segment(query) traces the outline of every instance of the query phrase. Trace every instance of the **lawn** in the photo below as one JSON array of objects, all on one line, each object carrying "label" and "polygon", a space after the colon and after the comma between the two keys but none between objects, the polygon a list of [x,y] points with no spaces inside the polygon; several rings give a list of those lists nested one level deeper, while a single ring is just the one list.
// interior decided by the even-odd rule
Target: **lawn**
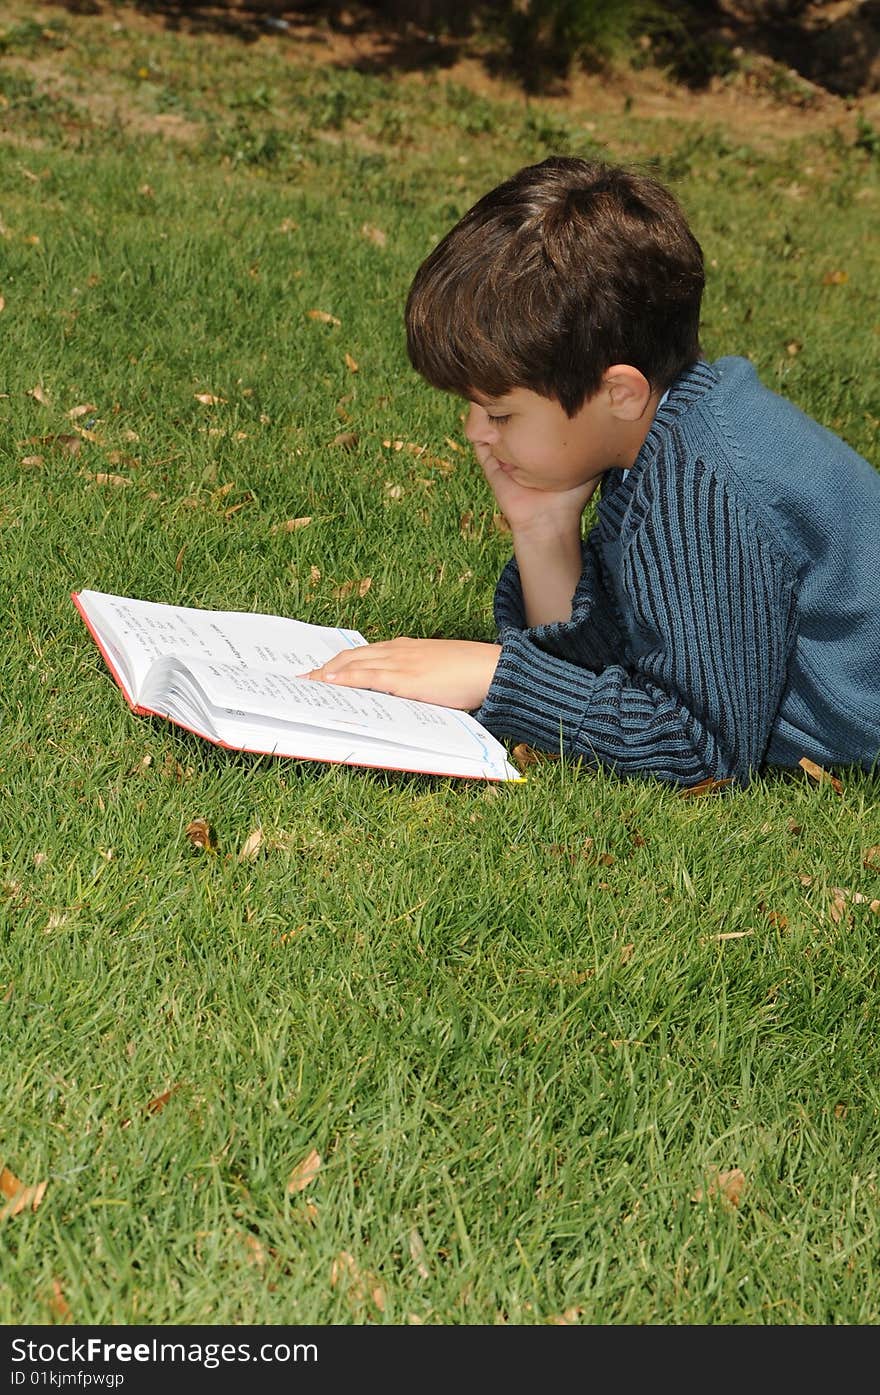
[{"label": "lawn", "polygon": [[[711,121],[696,102],[661,116],[603,91],[594,108],[471,87],[444,74],[337,70],[279,32],[255,41],[168,29],[120,3],[93,15],[12,2],[0,24],[0,389],[0,568],[7,620],[0,632],[0,1099],[1,1322],[8,1324],[874,1324],[880,1321],[880,1040],[880,809],[876,777],[766,774],[746,791],[693,794],[539,758],[521,782],[500,786],[234,754],[129,712],[69,598],[85,587],[189,605],[269,612],[360,629],[369,639],[411,633],[493,639],[490,599],[510,541],[466,449],[458,403],[433,394],[407,366],[402,301],[419,260],[480,193],[522,164],[562,150],[634,162],[671,182],[707,253],[706,354],[748,353],[765,379],[878,463],[880,136],[857,110],[823,126],[780,118],[774,139]],[[216,845],[194,845],[186,828],[207,819]]]}]

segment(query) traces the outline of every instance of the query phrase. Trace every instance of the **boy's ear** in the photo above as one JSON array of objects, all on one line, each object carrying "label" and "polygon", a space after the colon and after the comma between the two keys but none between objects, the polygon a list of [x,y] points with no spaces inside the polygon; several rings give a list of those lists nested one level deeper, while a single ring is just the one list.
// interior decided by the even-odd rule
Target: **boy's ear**
[{"label": "boy's ear", "polygon": [[606,393],[612,415],[623,421],[635,421],[641,418],[648,406],[652,396],[652,390],[649,382],[642,372],[630,364],[618,364],[608,368],[603,376],[602,385]]}]

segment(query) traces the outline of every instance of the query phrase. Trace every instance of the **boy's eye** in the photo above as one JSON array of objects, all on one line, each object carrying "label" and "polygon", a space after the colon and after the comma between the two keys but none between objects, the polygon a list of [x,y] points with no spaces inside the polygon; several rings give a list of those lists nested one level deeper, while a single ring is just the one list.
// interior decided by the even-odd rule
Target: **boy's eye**
[{"label": "boy's eye", "polygon": [[510,414],[494,415],[487,413],[488,420],[492,423],[500,425],[506,423],[510,418]]}]

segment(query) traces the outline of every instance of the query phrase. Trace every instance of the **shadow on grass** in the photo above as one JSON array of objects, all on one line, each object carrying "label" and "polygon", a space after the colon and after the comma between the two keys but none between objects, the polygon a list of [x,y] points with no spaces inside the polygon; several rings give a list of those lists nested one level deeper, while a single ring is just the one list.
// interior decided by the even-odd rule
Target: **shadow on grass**
[{"label": "shadow on grass", "polygon": [[[206,3],[195,0],[132,0],[131,8],[144,15],[157,16],[171,31],[221,34],[249,44],[271,35],[324,46],[335,35],[353,45],[355,53],[329,59],[330,66],[346,67],[369,74],[380,74],[390,70],[425,71],[450,67],[459,59],[465,30],[436,34],[410,20],[392,20],[366,8],[362,9],[345,4],[319,3],[292,8],[281,0],[252,0]],[[104,7],[100,0],[60,0],[70,13],[99,14]],[[357,52],[358,42],[364,46]]]}]

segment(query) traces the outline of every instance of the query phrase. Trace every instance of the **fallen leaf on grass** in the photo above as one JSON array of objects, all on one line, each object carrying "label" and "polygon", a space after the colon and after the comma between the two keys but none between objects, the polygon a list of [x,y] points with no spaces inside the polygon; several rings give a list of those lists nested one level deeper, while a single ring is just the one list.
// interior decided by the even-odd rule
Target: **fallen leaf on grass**
[{"label": "fallen leaf on grass", "polygon": [[539,763],[544,755],[526,743],[517,743],[511,751],[512,761],[522,770]]},{"label": "fallen leaf on grass", "polygon": [[340,326],[341,320],[328,312],[318,309],[311,309],[306,312],[308,318],[318,322],[329,324],[335,326]]},{"label": "fallen leaf on grass", "polygon": [[331,445],[348,449],[353,449],[358,445],[359,438],[356,432],[344,432],[339,434],[331,440]]},{"label": "fallen leaf on grass", "polygon": [[862,864],[867,870],[876,871],[880,871],[880,845],[874,845],[866,850],[862,860]]},{"label": "fallen leaf on grass", "polygon": [[206,392],[193,394],[196,400],[205,405],[214,405],[225,404],[227,399],[211,393]]},{"label": "fallen leaf on grass", "polygon": [[41,405],[48,407],[50,405],[48,397],[40,384],[27,391],[27,395],[31,396],[36,401]]},{"label": "fallen leaf on grass", "polygon": [[262,828],[257,827],[248,836],[239,851],[238,857],[240,861],[250,861],[255,858],[259,850],[263,840]]},{"label": "fallen leaf on grass", "polygon": [[844,270],[839,269],[828,272],[823,277],[821,282],[825,285],[839,285],[848,283],[848,273]]},{"label": "fallen leaf on grass", "polygon": [[381,229],[368,223],[364,223],[360,228],[361,235],[376,246],[382,248],[386,247],[387,241],[387,234]]},{"label": "fallen leaf on grass", "polygon": [[84,478],[98,485],[104,486],[107,485],[117,487],[130,485],[132,482],[129,478],[116,473],[102,472],[90,472],[82,469],[79,473],[80,477]]},{"label": "fallen leaf on grass", "polygon": [[691,798],[700,797],[732,784],[732,777],[728,777],[718,780],[709,777],[693,785],[679,790],[679,798]]},{"label": "fallen leaf on grass", "polygon": [[281,523],[272,525],[270,529],[270,534],[276,534],[280,532],[290,532],[298,530],[311,524],[312,520],[312,516],[303,516],[298,518],[289,519]]},{"label": "fallen leaf on grass", "polygon": [[55,1276],[52,1281],[52,1289],[46,1300],[50,1311],[57,1322],[68,1322],[72,1320],[71,1310],[66,1300],[60,1280]]},{"label": "fallen leaf on grass", "polygon": [[867,896],[857,891],[852,891],[846,888],[835,886],[830,888],[832,896],[832,902],[829,912],[831,918],[834,923],[840,923],[846,911],[847,903],[868,905],[869,909],[875,914],[880,913],[880,899],[869,900]]},{"label": "fallen leaf on grass", "polygon": [[350,1305],[355,1312],[364,1307],[369,1299],[380,1312],[384,1311],[385,1303],[385,1295],[384,1290],[376,1276],[368,1271],[361,1272],[358,1268],[353,1256],[347,1251],[341,1251],[331,1264],[330,1283],[333,1289],[344,1282]]},{"label": "fallen leaf on grass", "polygon": [[181,1087],[181,1083],[177,1083],[147,1103],[146,1111],[150,1116],[155,1115],[161,1112],[170,1099]]},{"label": "fallen leaf on grass", "polygon": [[798,764],[807,774],[818,783],[829,783],[838,795],[843,795],[843,787],[841,781],[809,758],[804,757],[799,760]]},{"label": "fallen leaf on grass", "polygon": [[739,1167],[725,1171],[719,1171],[707,1178],[706,1188],[698,1187],[690,1199],[696,1202],[700,1202],[706,1197],[712,1198],[717,1195],[724,1203],[738,1208],[746,1183],[745,1175]]},{"label": "fallen leaf on grass", "polygon": [[344,356],[344,361],[346,366],[350,372],[355,373],[359,371],[359,364],[350,353],[346,352]]},{"label": "fallen leaf on grass", "polygon": [[81,404],[70,409],[67,413],[68,418],[75,421],[84,416],[94,413],[97,409],[96,404]]},{"label": "fallen leaf on grass", "polygon": [[575,1306],[571,1306],[560,1315],[551,1316],[548,1320],[549,1323],[556,1325],[570,1325],[579,1323],[584,1311],[583,1307]]},{"label": "fallen leaf on grass", "polygon": [[29,1186],[21,1181],[11,1170],[4,1166],[0,1170],[0,1191],[7,1199],[7,1203],[0,1211],[0,1221],[16,1216],[29,1207],[34,1213],[39,1207],[47,1187],[47,1182],[43,1181],[35,1185]]},{"label": "fallen leaf on grass", "polygon": [[409,1235],[409,1246],[410,1254],[420,1276],[426,1279],[431,1275],[426,1262],[426,1249],[421,1236],[417,1228],[413,1227]]},{"label": "fallen leaf on grass", "polygon": [[292,1171],[288,1180],[286,1188],[288,1194],[296,1194],[306,1189],[315,1179],[322,1166],[322,1157],[316,1149],[312,1149],[306,1157],[300,1161]]},{"label": "fallen leaf on grass", "polygon": [[28,468],[36,468],[40,466],[44,463],[44,457],[41,455],[31,455],[20,458],[20,466]]},{"label": "fallen leaf on grass", "polygon": [[505,516],[502,513],[494,512],[492,520],[495,530],[503,534],[511,533],[511,526]]},{"label": "fallen leaf on grass", "polygon": [[190,821],[185,830],[186,836],[192,846],[208,852],[216,852],[217,845],[216,836],[210,823],[204,817],[197,817]]},{"label": "fallen leaf on grass", "polygon": [[372,577],[366,577],[358,581],[349,581],[342,584],[332,592],[333,597],[337,599],[345,599],[351,595],[357,589],[357,595],[362,598],[366,595],[372,584]]},{"label": "fallen leaf on grass", "polygon": [[1,294],[0,297],[0,314],[5,308],[5,303],[6,305],[5,299]]}]

